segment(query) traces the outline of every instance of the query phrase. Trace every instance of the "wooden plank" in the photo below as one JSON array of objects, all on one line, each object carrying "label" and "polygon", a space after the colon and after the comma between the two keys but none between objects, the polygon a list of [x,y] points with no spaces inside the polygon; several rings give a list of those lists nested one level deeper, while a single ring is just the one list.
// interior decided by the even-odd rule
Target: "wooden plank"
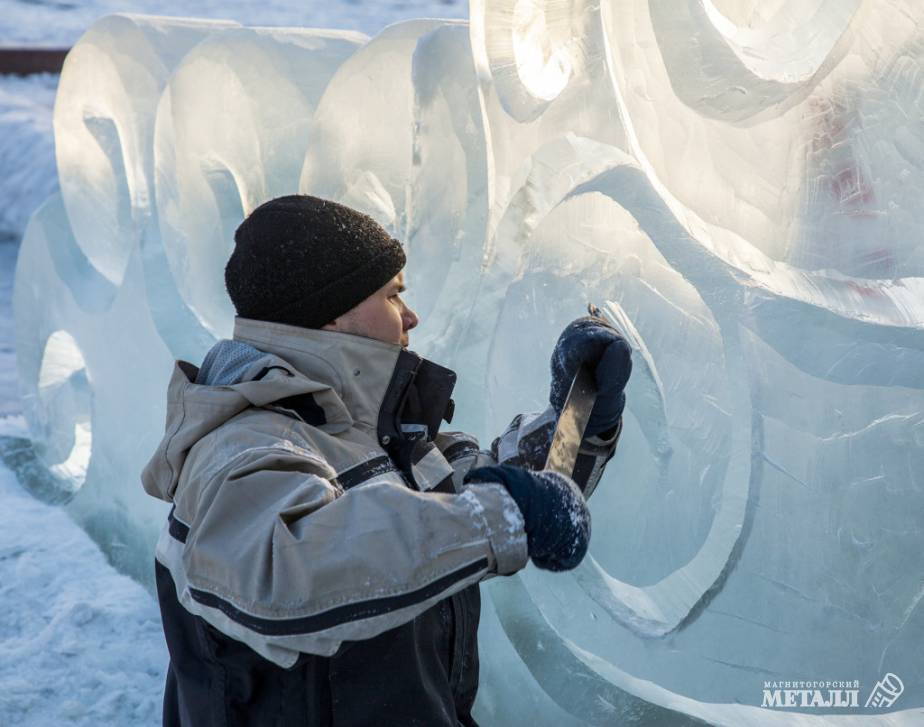
[{"label": "wooden plank", "polygon": [[15,47],[0,47],[0,74],[27,75],[38,73],[60,73],[65,58],[70,48],[37,48]]}]

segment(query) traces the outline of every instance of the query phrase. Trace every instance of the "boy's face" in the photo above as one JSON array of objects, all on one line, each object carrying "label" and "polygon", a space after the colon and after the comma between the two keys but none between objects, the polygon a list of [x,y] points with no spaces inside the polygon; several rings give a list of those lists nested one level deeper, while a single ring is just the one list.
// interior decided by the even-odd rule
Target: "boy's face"
[{"label": "boy's face", "polygon": [[409,343],[409,331],[418,325],[419,321],[417,314],[406,305],[400,295],[405,291],[403,270],[381,288],[352,309],[323,327],[324,330],[331,330],[358,335],[407,347]]}]

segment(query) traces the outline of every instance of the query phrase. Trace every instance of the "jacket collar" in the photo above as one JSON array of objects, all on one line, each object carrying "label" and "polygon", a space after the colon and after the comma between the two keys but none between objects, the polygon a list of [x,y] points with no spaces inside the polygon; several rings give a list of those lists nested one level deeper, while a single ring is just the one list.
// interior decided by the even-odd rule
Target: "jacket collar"
[{"label": "jacket collar", "polygon": [[235,321],[233,338],[275,355],[292,365],[301,374],[307,378],[330,387],[354,420],[376,428],[380,410],[402,348],[398,345],[346,333],[305,328],[237,317]]}]

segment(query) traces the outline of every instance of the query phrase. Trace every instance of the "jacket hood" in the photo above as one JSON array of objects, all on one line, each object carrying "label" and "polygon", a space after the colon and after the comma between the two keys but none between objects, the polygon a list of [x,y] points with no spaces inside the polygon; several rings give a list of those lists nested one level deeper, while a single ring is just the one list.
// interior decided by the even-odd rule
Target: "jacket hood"
[{"label": "jacket hood", "polygon": [[233,340],[220,341],[209,351],[200,369],[186,361],[176,361],[168,387],[165,435],[142,474],[142,482],[147,494],[169,502],[173,500],[185,460],[193,446],[211,432],[250,407],[264,407],[295,396],[311,394],[324,413],[325,423],[319,428],[334,434],[345,431],[358,422],[374,428],[402,346],[354,335],[237,318]]}]

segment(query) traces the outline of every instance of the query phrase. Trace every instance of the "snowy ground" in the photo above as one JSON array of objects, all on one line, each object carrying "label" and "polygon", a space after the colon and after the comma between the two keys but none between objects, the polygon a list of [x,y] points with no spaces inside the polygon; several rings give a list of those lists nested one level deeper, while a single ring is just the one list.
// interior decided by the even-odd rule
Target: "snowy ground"
[{"label": "snowy ground", "polygon": [[[19,237],[35,208],[57,188],[52,127],[52,109],[58,80],[56,75],[42,74],[24,78],[0,75],[0,240]],[[4,264],[11,261],[3,258]]]},{"label": "snowy ground", "polygon": [[[115,571],[87,535],[60,510],[29,495],[9,469],[0,464],[0,507],[5,519],[0,531],[0,727],[43,727],[62,724],[111,727],[160,724],[161,698],[167,658],[156,601],[140,585]],[[466,0],[367,0],[289,1],[145,0],[0,0],[0,45],[71,45],[97,16],[119,11],[234,19],[250,25],[291,25],[348,28],[373,34],[389,23],[412,17],[466,17]],[[27,435],[16,388],[12,290],[18,243],[33,210],[57,188],[51,120],[57,76],[0,77],[0,453],[19,446]]]},{"label": "snowy ground", "polygon": [[13,280],[13,275],[18,248],[17,242],[11,238],[0,238],[0,418],[18,415],[21,411],[17,385],[14,338],[14,325],[11,307]]},{"label": "snowy ground", "polygon": [[[95,544],[60,509],[41,503],[25,492],[8,469],[0,469],[0,493],[5,523],[0,534],[0,726],[38,727],[66,724],[87,725],[153,725],[159,723],[162,688],[167,657],[157,606],[145,588],[111,568]],[[0,431],[16,435],[24,426],[18,418],[0,419]]]}]

